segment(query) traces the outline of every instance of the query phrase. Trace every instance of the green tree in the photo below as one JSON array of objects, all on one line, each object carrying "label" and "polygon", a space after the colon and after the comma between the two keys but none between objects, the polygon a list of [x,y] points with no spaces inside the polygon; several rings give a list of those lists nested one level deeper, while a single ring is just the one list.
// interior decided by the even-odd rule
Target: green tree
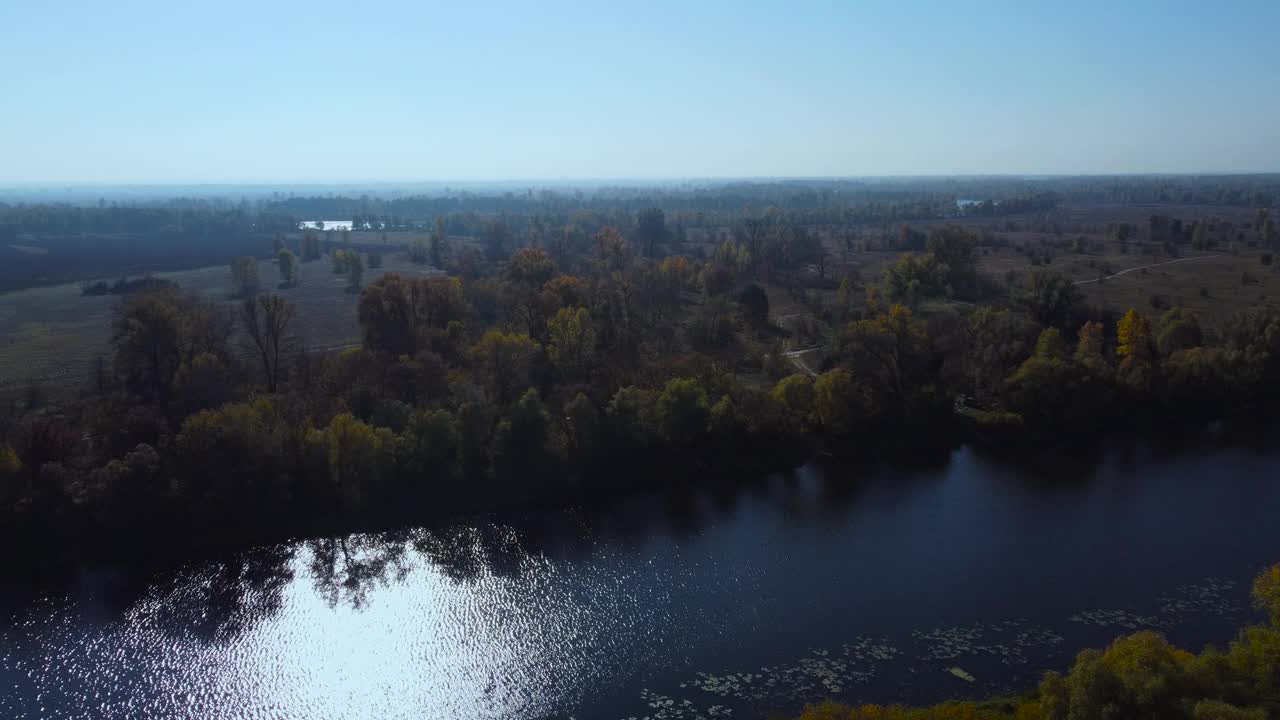
[{"label": "green tree", "polygon": [[321,246],[319,238],[314,232],[307,230],[302,237],[302,247],[301,249],[303,262],[309,262],[319,260],[321,256]]},{"label": "green tree", "polygon": [[653,392],[632,386],[626,386],[617,390],[608,404],[607,415],[617,445],[624,448],[635,449],[648,445],[657,435],[655,416],[655,397]]},{"label": "green tree", "polygon": [[1184,350],[1199,346],[1203,343],[1203,334],[1196,314],[1184,308],[1176,307],[1168,310],[1159,318],[1155,331],[1156,345],[1162,357],[1167,357],[1180,350]]},{"label": "green tree", "polygon": [[362,286],[365,264],[361,255],[355,251],[346,252],[347,258],[347,266],[346,271],[348,279],[348,289],[352,291],[358,291]]},{"label": "green tree", "polygon": [[666,242],[668,235],[663,211],[658,208],[649,208],[640,211],[637,215],[636,238],[644,257],[657,257],[659,246]]},{"label": "green tree", "polygon": [[946,283],[952,292],[967,292],[975,288],[977,281],[977,237],[970,231],[956,225],[949,225],[943,228],[937,228],[930,231],[926,245],[927,251],[934,256],[941,265],[945,267]]},{"label": "green tree", "polygon": [[201,353],[180,365],[174,376],[173,385],[173,396],[183,415],[188,415],[204,409],[214,408],[232,400],[236,393],[236,379],[233,372],[221,358],[209,353]]},{"label": "green tree", "polygon": [[922,362],[926,356],[928,343],[924,325],[915,319],[908,308],[900,304],[891,306],[888,312],[871,319],[850,323],[841,340],[842,349],[851,358],[856,375],[876,378],[879,386],[887,393],[899,410],[905,412],[915,389]]},{"label": "green tree", "polygon": [[457,479],[459,475],[460,432],[457,420],[448,410],[438,409],[414,413],[402,434],[397,439],[397,454],[409,480],[420,487],[427,497],[450,496],[458,490],[448,487],[439,487],[444,483]]},{"label": "green tree", "polygon": [[260,286],[257,263],[257,258],[246,256],[234,259],[230,266],[233,283],[236,289],[236,295],[240,297],[250,297],[257,293]]},{"label": "green tree", "polygon": [[750,283],[737,294],[737,302],[743,319],[748,324],[757,328],[763,327],[768,323],[769,311],[769,301],[767,293],[757,283]]},{"label": "green tree", "polygon": [[794,374],[779,381],[771,392],[772,397],[781,405],[791,423],[794,430],[799,431],[804,430],[813,422],[816,408],[816,393],[813,380],[809,376],[801,374]]},{"label": "green tree", "polygon": [[493,467],[498,477],[510,483],[519,482],[527,493],[535,492],[541,478],[553,476],[552,457],[549,448],[550,415],[535,389],[529,388],[511,408],[507,416],[499,421],[493,440]]},{"label": "green tree", "polygon": [[200,515],[218,522],[243,522],[245,516],[266,515],[292,491],[295,479],[290,470],[290,448],[297,447],[300,431],[293,427],[273,401],[264,398],[245,403],[234,403],[199,412],[186,418],[175,441],[178,470],[175,483],[179,498],[191,507],[201,507]]},{"label": "green tree", "polygon": [[435,220],[430,238],[430,243],[427,256],[433,266],[437,268],[445,268],[449,257],[449,243],[445,220],[443,216],[438,216]]},{"label": "green tree", "polygon": [[118,310],[113,328],[114,366],[116,372],[130,389],[154,399],[166,397],[173,377],[183,360],[184,331],[183,320],[175,299],[167,293],[146,293],[128,298]]},{"label": "green tree", "polygon": [[1042,270],[1031,273],[1028,289],[1021,296],[1021,302],[1035,320],[1045,326],[1067,327],[1076,309],[1082,301],[1083,297],[1067,278],[1058,273]]},{"label": "green tree", "polygon": [[282,248],[277,254],[277,261],[281,278],[281,288],[287,288],[296,287],[298,284],[298,259],[296,255],[287,249]]},{"label": "green tree", "polygon": [[943,296],[947,291],[947,277],[948,269],[932,254],[920,256],[912,253],[906,253],[895,262],[886,268],[882,276],[881,287],[884,296],[892,302],[912,306],[924,299]]},{"label": "green tree", "polygon": [[705,391],[694,378],[677,378],[668,382],[657,398],[655,406],[656,421],[661,436],[673,447],[684,447],[693,443],[706,432],[710,411],[710,407]]},{"label": "green tree", "polygon": [[860,428],[866,415],[869,402],[865,392],[855,381],[851,373],[845,368],[835,368],[820,375],[813,383],[814,395],[814,413],[818,422],[826,433],[837,438],[850,436]]}]

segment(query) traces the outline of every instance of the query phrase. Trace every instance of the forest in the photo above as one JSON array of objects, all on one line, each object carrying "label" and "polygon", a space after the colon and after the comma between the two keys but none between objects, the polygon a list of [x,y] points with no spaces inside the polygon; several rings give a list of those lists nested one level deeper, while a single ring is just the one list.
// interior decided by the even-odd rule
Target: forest
[{"label": "forest", "polygon": [[[0,536],[67,555],[113,549],[236,545],[297,534],[383,527],[458,512],[536,503],[563,503],[730,474],[785,469],[821,453],[840,459],[878,458],[970,441],[1009,449],[1089,443],[1110,432],[1149,432],[1231,418],[1260,422],[1272,415],[1280,384],[1280,308],[1251,294],[1210,317],[1160,297],[1116,311],[1090,302],[1085,289],[1120,284],[1103,270],[1080,282],[1058,270],[1069,256],[1095,267],[1097,243],[1132,254],[1220,251],[1270,278],[1277,236],[1268,206],[1239,210],[1244,222],[1150,211],[1147,223],[1071,219],[1079,193],[1106,194],[1115,180],[1033,186],[1009,181],[952,181],[979,197],[962,208],[938,184],[729,186],[718,191],[630,192],[587,201],[566,194],[361,201],[333,197],[274,201],[258,210],[6,207],[0,217],[30,235],[34,228],[152,233],[178,246],[204,234],[225,238],[234,302],[192,293],[172,281],[124,280],[86,285],[83,293],[115,298],[109,346],[74,392],[54,400],[34,384],[0,417]],[[306,346],[291,293],[320,274],[357,297],[358,344],[337,349]],[[1188,203],[1276,202],[1277,184],[1264,178],[1233,184],[1151,179],[1120,186],[1137,199],[1168,195]],[[359,210],[356,232],[297,231],[298,219]],[[387,255],[402,256],[410,269],[367,279]],[[1019,271],[995,272],[984,264],[996,257],[1022,259]],[[258,266],[275,266],[280,286],[261,288]],[[1043,229],[1040,246],[1017,244],[1027,228]]]},{"label": "forest", "polygon": [[830,702],[806,708],[798,720],[1090,720],[1110,718],[1158,718],[1165,720],[1265,720],[1280,711],[1280,564],[1266,569],[1255,579],[1252,592],[1256,607],[1268,614],[1269,622],[1243,628],[1225,650],[1209,646],[1197,655],[1172,645],[1158,634],[1147,630],[1115,639],[1105,650],[1087,649],[1078,654],[1068,673],[1047,672],[1039,686],[1022,698],[1003,698],[982,702],[949,702],[926,708],[868,705],[854,708]]}]

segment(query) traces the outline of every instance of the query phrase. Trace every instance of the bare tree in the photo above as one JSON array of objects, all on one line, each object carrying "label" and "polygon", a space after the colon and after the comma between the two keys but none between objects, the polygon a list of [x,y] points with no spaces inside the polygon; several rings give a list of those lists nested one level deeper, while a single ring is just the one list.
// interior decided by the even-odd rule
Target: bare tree
[{"label": "bare tree", "polygon": [[296,338],[288,334],[288,328],[294,316],[295,306],[276,295],[264,295],[257,298],[247,298],[242,304],[242,315],[250,341],[261,361],[268,392],[273,393],[277,392],[284,360],[292,353],[296,345]]}]

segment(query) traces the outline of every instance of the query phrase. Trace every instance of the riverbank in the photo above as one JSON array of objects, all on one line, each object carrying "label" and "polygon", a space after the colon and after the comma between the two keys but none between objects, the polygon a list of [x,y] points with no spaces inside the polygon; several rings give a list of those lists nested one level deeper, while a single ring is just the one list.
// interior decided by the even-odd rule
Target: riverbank
[{"label": "riverbank", "polygon": [[[1059,718],[1160,718],[1164,720],[1264,720],[1280,711],[1280,687],[1275,683],[1280,666],[1275,650],[1280,647],[1280,564],[1264,569],[1254,580],[1251,594],[1256,607],[1269,615],[1269,623],[1244,627],[1223,651],[1209,646],[1197,655],[1173,646],[1163,636],[1149,630],[1118,637],[1105,648],[1081,651],[1068,673],[1049,672],[1033,691],[1017,697],[991,699],[980,702],[948,701],[931,707],[911,708],[902,705],[853,707],[831,701],[808,707],[797,720],[1055,720]],[[954,674],[972,683],[973,678],[959,668],[951,668]]]},{"label": "riverbank", "polygon": [[968,444],[991,459],[1043,475],[1087,472],[1107,454],[1146,445],[1170,452],[1222,443],[1261,448],[1273,439],[1275,427],[1248,416],[1205,423],[1168,423],[1088,436],[1048,437],[1027,433],[1025,428],[969,422],[962,419],[928,435],[893,434],[895,438],[916,437],[928,441],[920,444],[867,443],[833,443],[816,437],[793,438],[791,443],[774,446],[759,442],[705,449],[703,453],[653,454],[631,458],[576,485],[546,493],[517,497],[479,493],[455,495],[448,504],[404,504],[361,515],[307,512],[280,512],[273,522],[209,526],[197,517],[183,517],[178,511],[152,516],[146,526],[104,536],[91,517],[68,518],[68,524],[35,544],[17,528],[10,526],[8,543],[24,543],[30,550],[10,563],[10,571],[30,576],[58,574],[85,563],[120,562],[159,566],[185,560],[213,557],[251,547],[355,533],[375,533],[416,526],[439,526],[470,517],[501,517],[524,512],[547,512],[569,507],[604,508],[641,496],[690,489],[737,493],[758,485],[772,474],[793,472],[809,463],[819,463],[835,472],[854,475],[897,468],[907,473],[942,465],[953,451]]}]

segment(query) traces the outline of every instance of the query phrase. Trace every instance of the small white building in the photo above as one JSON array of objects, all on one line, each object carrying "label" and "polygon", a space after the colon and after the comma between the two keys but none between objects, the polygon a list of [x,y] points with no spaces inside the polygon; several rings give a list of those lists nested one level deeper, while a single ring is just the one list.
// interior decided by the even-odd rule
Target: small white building
[{"label": "small white building", "polygon": [[304,230],[308,229],[330,231],[337,231],[346,230],[350,231],[354,229],[352,220],[319,220],[315,221],[304,221],[299,223],[299,229]]}]

